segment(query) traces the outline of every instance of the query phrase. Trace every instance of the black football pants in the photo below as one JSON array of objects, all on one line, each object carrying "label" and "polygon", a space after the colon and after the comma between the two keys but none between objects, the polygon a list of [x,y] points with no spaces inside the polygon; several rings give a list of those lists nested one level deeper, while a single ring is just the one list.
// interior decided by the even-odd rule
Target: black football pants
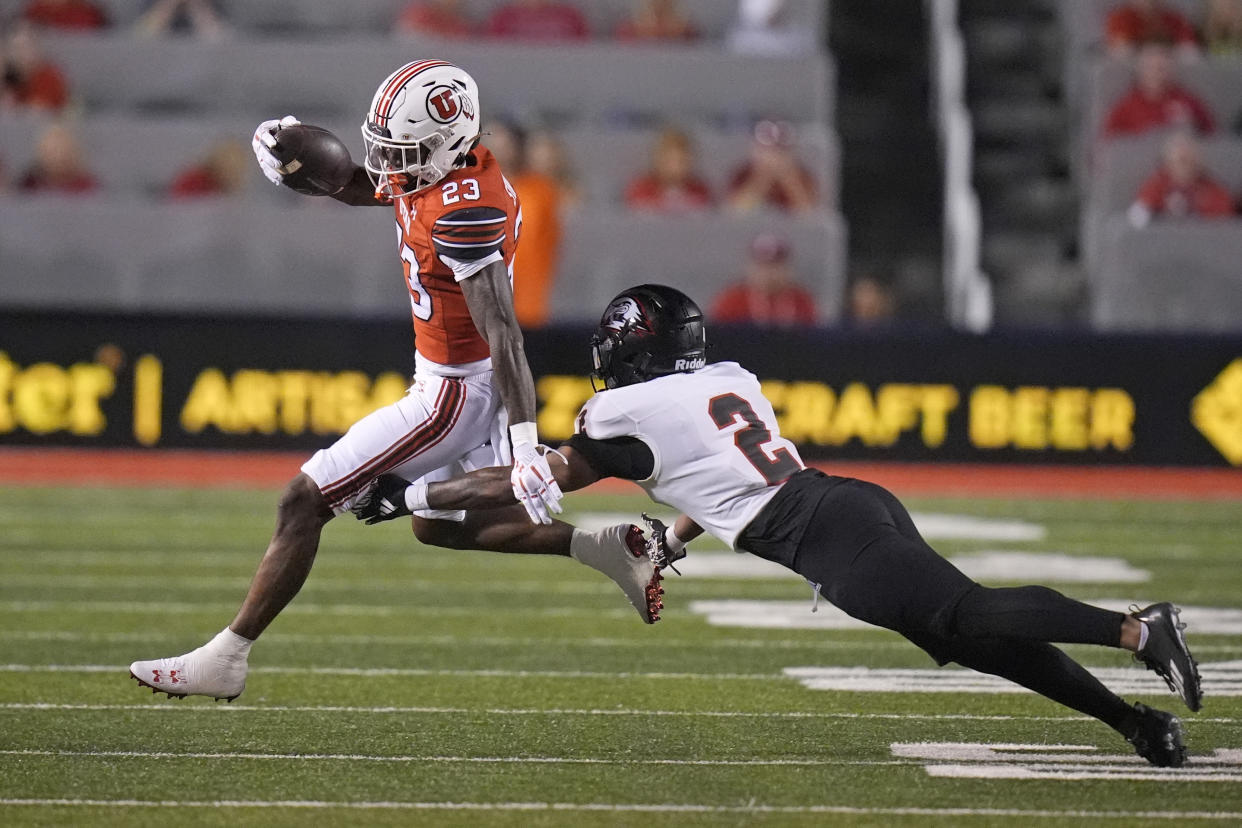
[{"label": "black football pants", "polygon": [[941,665],[951,661],[979,671],[1000,676],[1119,729],[1132,709],[1081,666],[1049,642],[1097,644],[1117,648],[1124,615],[1083,604],[1046,587],[986,588],[970,579],[923,541],[905,507],[886,489],[864,481],[831,477],[809,469],[791,479],[764,512],[754,521],[738,543],[764,557],[788,557],[764,548],[763,538],[747,538],[752,530],[781,523],[788,528],[795,507],[805,523],[780,545],[782,553],[794,549],[792,561],[779,560],[819,587],[824,597],[854,618],[896,631],[932,655]]}]

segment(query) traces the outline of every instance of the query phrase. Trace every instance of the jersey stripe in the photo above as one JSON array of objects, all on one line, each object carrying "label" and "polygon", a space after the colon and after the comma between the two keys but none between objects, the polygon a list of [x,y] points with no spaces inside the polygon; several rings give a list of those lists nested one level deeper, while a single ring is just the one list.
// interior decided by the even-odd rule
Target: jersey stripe
[{"label": "jersey stripe", "polygon": [[493,219],[471,220],[468,221],[440,219],[435,222],[437,226],[445,225],[446,226],[466,226],[496,224],[504,224],[507,220],[507,216],[502,216]]},{"label": "jersey stripe", "polygon": [[414,62],[399,70],[385,88],[376,106],[376,119],[384,121],[379,125],[386,127],[391,114],[391,108],[401,88],[411,81],[425,70],[441,66],[449,66],[448,62],[437,60],[424,60]]},{"label": "jersey stripe", "polygon": [[350,499],[361,487],[380,474],[399,465],[437,445],[449,434],[461,415],[465,402],[465,385],[459,380],[444,378],[431,417],[403,436],[376,457],[339,480],[325,486],[321,491],[331,507],[337,508]]},{"label": "jersey stripe", "polygon": [[497,248],[504,242],[506,236],[502,234],[499,239],[477,242],[468,243],[450,242],[436,238],[436,247],[444,246],[463,249],[476,248],[484,249]]}]

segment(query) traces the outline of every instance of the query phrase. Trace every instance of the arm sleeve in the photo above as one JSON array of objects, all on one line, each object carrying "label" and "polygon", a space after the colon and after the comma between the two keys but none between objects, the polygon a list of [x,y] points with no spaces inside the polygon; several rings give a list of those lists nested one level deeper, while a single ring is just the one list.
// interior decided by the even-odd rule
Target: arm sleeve
[{"label": "arm sleeve", "polygon": [[600,440],[593,439],[579,433],[570,438],[567,445],[582,456],[596,473],[603,477],[612,477],[636,481],[649,479],[654,471],[654,456],[650,448],[640,439],[633,437],[623,437]]},{"label": "arm sleeve", "polygon": [[447,214],[436,220],[431,233],[434,250],[441,258],[464,262],[477,261],[502,252],[506,239],[507,214],[497,207],[479,206],[460,209]]}]

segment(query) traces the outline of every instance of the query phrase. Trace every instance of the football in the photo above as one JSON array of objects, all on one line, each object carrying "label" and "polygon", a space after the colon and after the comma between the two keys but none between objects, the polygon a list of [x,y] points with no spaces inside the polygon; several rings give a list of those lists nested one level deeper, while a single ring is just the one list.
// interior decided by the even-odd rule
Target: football
[{"label": "football", "polygon": [[271,149],[287,171],[282,180],[283,184],[302,194],[320,196],[336,194],[349,183],[357,167],[344,143],[327,129],[313,125],[297,124],[282,128],[275,133],[276,146]]}]

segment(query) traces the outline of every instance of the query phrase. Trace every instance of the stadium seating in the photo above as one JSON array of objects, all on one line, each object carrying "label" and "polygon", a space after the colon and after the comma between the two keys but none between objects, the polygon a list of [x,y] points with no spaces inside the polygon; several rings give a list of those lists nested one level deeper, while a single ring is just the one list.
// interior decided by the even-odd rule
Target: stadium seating
[{"label": "stadium seating", "polygon": [[63,68],[84,105],[92,112],[137,109],[261,116],[295,111],[299,116],[360,118],[380,79],[419,54],[434,54],[468,68],[482,88],[484,112],[532,113],[560,119],[608,121],[670,117],[744,123],[758,116],[827,123],[832,111],[833,75],[830,60],[821,55],[784,60],[730,55],[710,46],[663,47],[655,50],[606,43],[549,49],[522,44],[362,38],[315,41],[235,39],[220,43],[178,39],[138,39],[126,34],[48,37],[47,50]]},{"label": "stadium seating", "polygon": [[[348,208],[324,199],[289,199],[289,209],[273,210],[269,204],[213,200],[170,208],[141,199],[43,197],[5,206],[0,228],[0,250],[4,250],[5,305],[92,309],[186,311],[213,313],[279,313],[402,317],[409,311],[397,262],[392,217],[387,211]],[[653,278],[653,272],[707,302],[723,284],[738,277],[748,243],[755,234],[778,226],[792,241],[796,271],[814,290],[827,320],[838,317],[843,286],[845,239],[841,219],[828,215],[794,220],[763,216],[650,217],[605,209],[581,212],[567,219],[561,283],[552,308],[553,318],[568,322],[592,316],[623,286]]]},{"label": "stadium seating", "polygon": [[[262,311],[316,314],[405,315],[389,216],[299,197],[269,185],[255,173],[240,197],[171,204],[162,198],[173,178],[224,137],[247,143],[257,121],[290,113],[335,130],[358,155],[360,123],[378,80],[414,56],[434,54],[467,66],[482,86],[484,120],[505,116],[554,127],[583,197],[566,221],[560,283],[552,313],[560,321],[586,318],[623,283],[657,265],[705,300],[738,274],[750,237],[762,230],[778,230],[792,239],[796,269],[821,300],[827,319],[838,314],[844,282],[845,229],[837,213],[839,150],[833,126],[835,75],[828,54],[766,58],[730,54],[721,42],[738,13],[733,0],[682,0],[704,37],[693,44],[621,44],[610,41],[613,29],[636,5],[628,0],[580,2],[596,36],[590,42],[552,47],[475,39],[452,41],[390,33],[402,0],[232,0],[222,4],[234,32],[222,41],[138,37],[130,30],[145,4],[140,0],[103,0],[114,24],[110,30],[85,34],[46,33],[44,48],[67,74],[76,101],[74,125],[88,148],[87,165],[100,181],[100,192],[76,198],[0,196],[3,305],[238,313]],[[645,168],[657,129],[668,122],[692,132],[702,160],[700,171],[719,194],[751,148],[750,127],[756,118],[781,118],[797,126],[800,156],[818,182],[823,210],[805,218],[763,213],[741,217],[715,211],[667,220],[628,214],[620,205],[626,183]],[[0,152],[11,176],[28,166],[46,117],[0,112]],[[791,13],[804,26],[824,31],[828,5],[820,0],[793,0]],[[465,0],[464,9],[481,20],[502,0]]]},{"label": "stadium seating", "polygon": [[1158,222],[1140,230],[1131,226],[1122,215],[1107,220],[1098,268],[1091,274],[1092,300],[1091,321],[1099,330],[1235,332],[1242,317],[1242,292],[1239,288],[1238,262],[1242,260],[1242,219]]},{"label": "stadium seating", "polygon": [[[107,192],[161,194],[178,172],[201,158],[211,145],[224,138],[247,143],[255,125],[254,117],[220,116],[141,118],[115,114],[86,117],[78,126],[79,133],[90,138],[89,164]],[[605,129],[589,125],[580,125],[558,132],[567,153],[568,166],[576,174],[587,202],[601,206],[615,206],[621,199],[627,182],[645,168],[656,131],[648,127]],[[692,128],[702,161],[701,172],[717,194],[724,192],[732,169],[744,162],[750,147],[750,133],[700,124]],[[836,137],[819,124],[806,124],[799,132],[799,155],[816,174],[824,206],[836,205],[838,153]],[[6,162],[20,170],[32,161],[38,135],[48,122],[47,116],[0,117],[0,146],[5,147]],[[356,159],[361,151],[358,119],[337,118],[321,122],[350,144]],[[252,177],[251,191],[273,191],[258,175]]]},{"label": "stadium seating", "polygon": [[[396,19],[409,0],[232,0],[222,4],[227,20],[238,29],[276,35],[334,35],[344,32],[384,33],[391,30]],[[710,39],[722,39],[736,17],[736,3],[731,0],[681,0],[681,5],[703,36]],[[591,0],[579,4],[596,38],[610,36],[617,24],[631,12],[635,5],[633,0]],[[827,16],[827,3],[822,0],[788,0],[790,21],[823,32]],[[122,27],[133,24],[145,5],[144,0],[101,0],[114,24]],[[506,0],[467,0],[462,5],[463,12],[472,20],[481,21]]]}]

